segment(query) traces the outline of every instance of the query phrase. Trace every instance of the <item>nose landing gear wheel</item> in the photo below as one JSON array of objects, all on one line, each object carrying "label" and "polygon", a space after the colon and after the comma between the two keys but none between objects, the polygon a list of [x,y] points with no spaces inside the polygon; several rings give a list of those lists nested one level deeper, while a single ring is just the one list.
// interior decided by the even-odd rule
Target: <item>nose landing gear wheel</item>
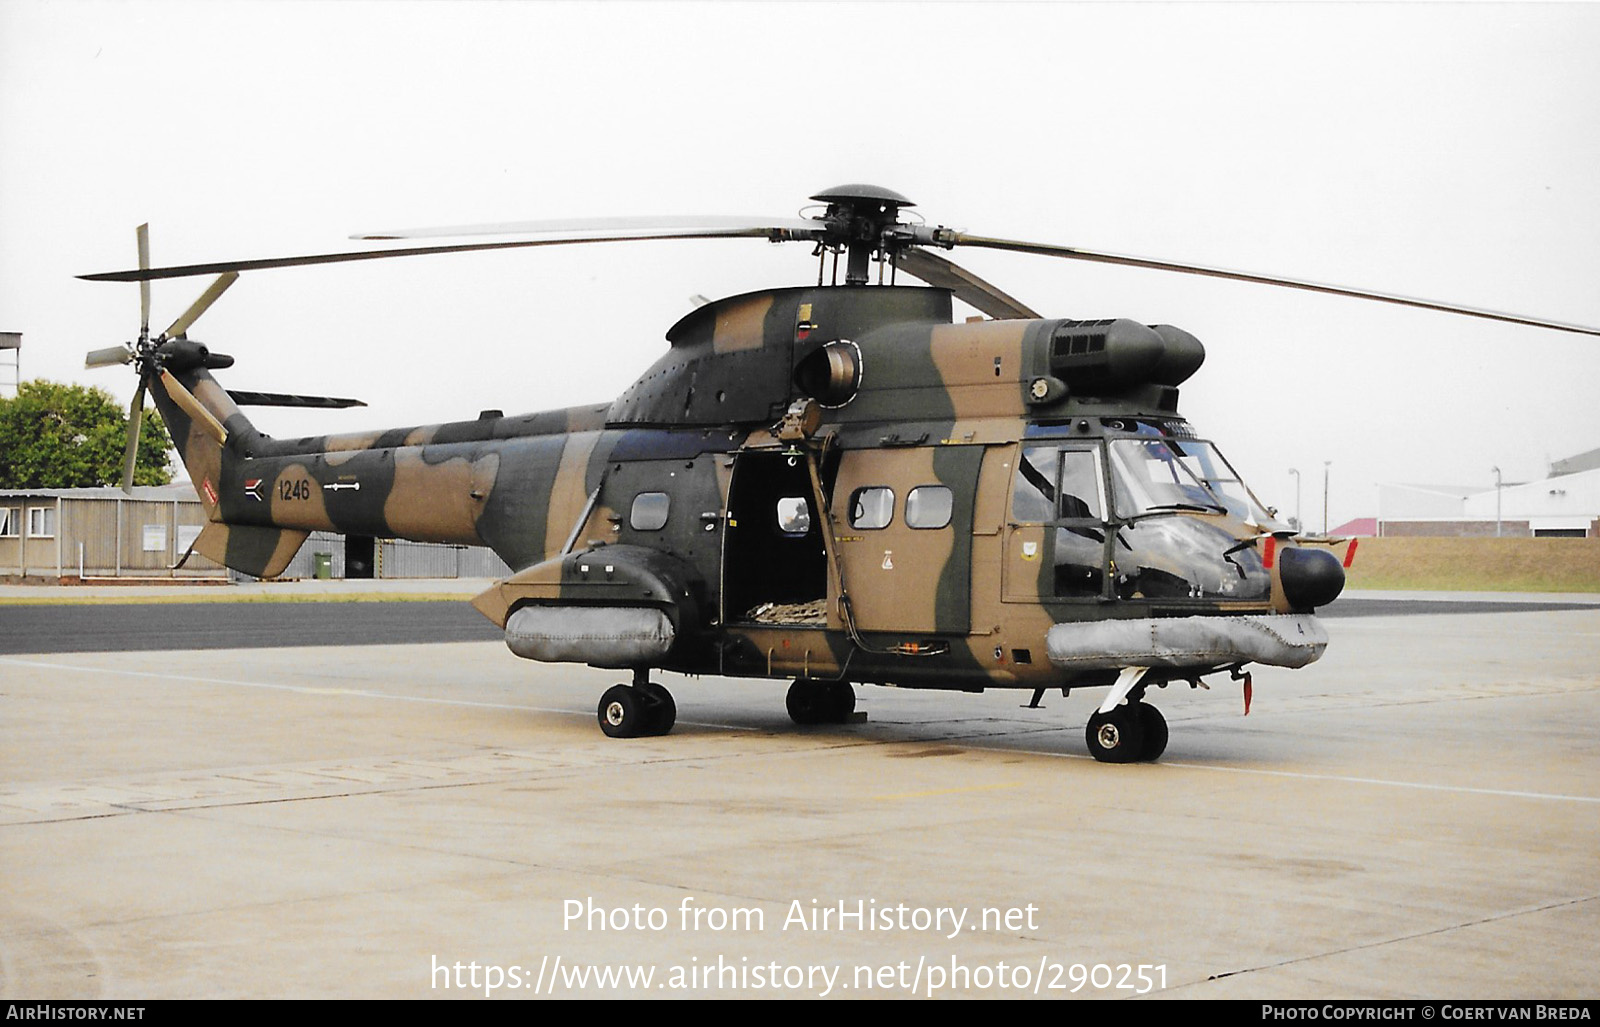
[{"label": "nose landing gear wheel", "polygon": [[1168,742],[1169,734],[1167,722],[1158,709],[1144,702],[1139,702],[1137,706],[1143,736],[1142,749],[1139,757],[1140,761],[1155,761],[1163,754]]},{"label": "nose landing gear wheel", "polygon": [[1144,704],[1124,704],[1106,713],[1095,712],[1089,720],[1086,729],[1086,740],[1090,752],[1097,761],[1112,763],[1130,763],[1144,758],[1144,724],[1138,708]]}]

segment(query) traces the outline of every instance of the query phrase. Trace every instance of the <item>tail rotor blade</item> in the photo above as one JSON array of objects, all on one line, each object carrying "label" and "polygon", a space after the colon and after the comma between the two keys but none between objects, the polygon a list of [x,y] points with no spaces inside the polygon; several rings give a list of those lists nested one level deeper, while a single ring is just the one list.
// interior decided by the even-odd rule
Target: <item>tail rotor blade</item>
[{"label": "tail rotor blade", "polygon": [[[148,337],[151,303],[151,289],[148,281],[141,281],[140,286],[141,314],[141,339]],[[141,270],[149,269],[150,264],[148,223],[139,225],[136,231],[139,266]]]},{"label": "tail rotor blade", "polygon": [[137,390],[130,406],[128,422],[128,434],[124,456],[121,487],[124,492],[131,493],[139,440],[142,428],[142,418],[147,378],[141,374]]},{"label": "tail rotor blade", "polygon": [[160,372],[160,380],[169,397],[198,425],[220,445],[226,444],[228,434],[225,428],[176,377],[163,368]]},{"label": "tail rotor blade", "polygon": [[166,330],[163,337],[170,338],[185,334],[188,329],[233,283],[239,276],[238,272],[230,271],[219,276],[191,306]]},{"label": "tail rotor blade", "polygon": [[120,364],[132,363],[133,356],[128,347],[124,345],[95,350],[86,354],[85,369],[92,369]]}]

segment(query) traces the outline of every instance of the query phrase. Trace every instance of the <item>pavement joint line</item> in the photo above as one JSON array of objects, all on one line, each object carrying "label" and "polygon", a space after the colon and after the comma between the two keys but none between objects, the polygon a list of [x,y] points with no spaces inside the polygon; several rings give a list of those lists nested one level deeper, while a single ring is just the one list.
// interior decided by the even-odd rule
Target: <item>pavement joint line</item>
[{"label": "pavement joint line", "polygon": [[[322,893],[212,906],[198,910],[175,910],[166,912],[138,914],[130,917],[102,919],[84,924],[86,928],[126,927],[135,925],[166,922],[242,911],[325,903],[330,896]],[[436,881],[413,881],[402,884],[369,888],[358,891],[339,893],[332,897],[350,897],[380,895],[401,895],[438,886]],[[524,863],[489,857],[493,861],[502,863],[510,868],[500,875],[507,877],[529,870],[579,874],[581,870],[553,864]],[[25,938],[38,932],[25,927],[16,932],[0,931],[0,941]],[[453,855],[447,850],[443,850],[445,855]]]},{"label": "pavement joint line", "polygon": [[1177,987],[1188,987],[1226,978],[1267,970],[1271,970],[1329,957],[1378,948],[1523,916],[1595,901],[1600,895],[1589,895],[1545,903],[1540,905],[1516,909],[1394,937],[1286,959],[1277,962],[1210,975],[1203,981],[1197,981]]},{"label": "pavement joint line", "polygon": [[[1329,774],[1162,761],[1149,765],[1154,768],[1165,767],[1226,773],[1280,777],[1304,780],[1336,782],[1499,797],[1600,804],[1600,796],[1587,796],[1498,789]],[[1057,758],[1090,759],[1088,754],[1062,753],[1016,749],[1007,751]]]},{"label": "pavement joint line", "polygon": [[[108,674],[147,678],[165,681],[263,689],[311,695],[330,695],[469,707],[590,717],[590,712],[515,704],[505,704],[422,696],[410,696],[359,689],[288,685],[112,668],[53,663],[0,656],[0,664],[41,669]],[[680,720],[681,725],[745,731],[760,731],[760,728],[743,725]]]}]

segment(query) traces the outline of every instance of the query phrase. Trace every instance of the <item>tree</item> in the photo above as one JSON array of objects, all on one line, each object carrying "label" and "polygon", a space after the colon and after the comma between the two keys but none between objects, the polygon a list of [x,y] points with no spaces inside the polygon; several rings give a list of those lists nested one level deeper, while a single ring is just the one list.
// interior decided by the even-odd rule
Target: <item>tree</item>
[{"label": "tree", "polygon": [[[16,489],[81,487],[120,484],[127,432],[127,414],[104,389],[36,380],[20,384],[16,398],[0,398],[0,488]],[[170,438],[159,416],[147,401],[139,442],[133,484],[158,486],[172,480],[166,464]]]}]

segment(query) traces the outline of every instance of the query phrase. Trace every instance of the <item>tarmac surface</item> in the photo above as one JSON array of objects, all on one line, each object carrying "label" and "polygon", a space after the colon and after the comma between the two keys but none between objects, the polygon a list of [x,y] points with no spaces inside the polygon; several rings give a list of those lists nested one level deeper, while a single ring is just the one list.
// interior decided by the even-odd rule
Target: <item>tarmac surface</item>
[{"label": "tarmac surface", "polygon": [[[595,702],[615,673],[516,660],[499,641],[67,653],[39,626],[40,652],[0,657],[0,997],[107,999],[206,997],[887,997],[1452,998],[1595,998],[1600,907],[1600,597],[1386,596],[1409,605],[1328,618],[1329,653],[1304,671],[1258,670],[1248,718],[1236,684],[1151,691],[1172,727],[1168,751],[1158,764],[1109,767],[1087,757],[1082,726],[1100,697],[1085,690],[1026,711],[1026,693],[945,694],[858,687],[865,724],[800,730],[784,715],[782,683],[660,676],[678,700],[679,726],[666,738],[606,740],[595,725]],[[1485,612],[1413,612],[1428,601]],[[363,603],[325,608],[326,625]],[[0,623],[28,608],[0,605]]]}]

